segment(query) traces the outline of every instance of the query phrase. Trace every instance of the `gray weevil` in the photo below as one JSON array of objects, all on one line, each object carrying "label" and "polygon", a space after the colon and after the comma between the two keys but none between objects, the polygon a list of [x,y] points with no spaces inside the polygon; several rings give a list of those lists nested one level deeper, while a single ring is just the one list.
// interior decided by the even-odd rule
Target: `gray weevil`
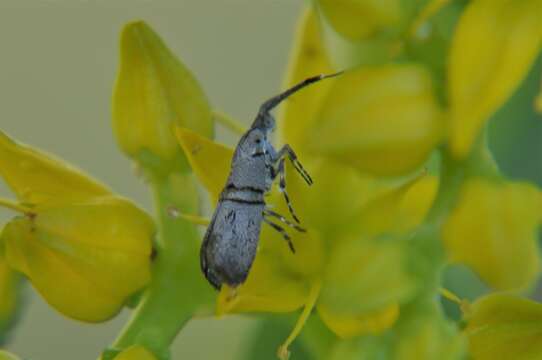
[{"label": "gray weevil", "polygon": [[261,228],[261,222],[265,222],[279,232],[287,242],[292,252],[295,250],[289,236],[283,228],[270,220],[270,216],[302,233],[305,230],[267,207],[264,201],[264,194],[270,191],[273,181],[279,176],[279,187],[284,196],[290,212],[296,223],[300,223],[292,208],[286,190],[284,165],[285,157],[289,158],[295,168],[308,184],[312,184],[312,179],[299,162],[296,155],[289,145],[284,145],[277,153],[267,137],[274,129],[275,121],[270,111],[285,99],[297,91],[308,85],[326,78],[340,75],[339,73],[308,78],[262,104],[252,125],[241,138],[235,150],[232,160],[230,173],[225,186],[219,198],[217,206],[205,234],[200,253],[201,268],[207,279],[216,289],[220,289],[223,283],[235,288],[246,280],[255,257]]}]

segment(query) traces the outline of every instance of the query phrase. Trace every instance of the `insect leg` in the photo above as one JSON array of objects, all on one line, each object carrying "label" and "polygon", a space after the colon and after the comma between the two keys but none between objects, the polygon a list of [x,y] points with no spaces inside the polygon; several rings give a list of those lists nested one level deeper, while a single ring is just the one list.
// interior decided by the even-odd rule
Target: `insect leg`
[{"label": "insect leg", "polygon": [[277,154],[276,159],[280,159],[287,155],[296,170],[303,178],[307,182],[308,186],[313,184],[313,180],[304,168],[297,158],[297,156],[291,147],[286,143],[280,150]]},{"label": "insect leg", "polygon": [[263,221],[269,225],[277,231],[283,236],[284,240],[286,240],[290,249],[293,252],[291,253],[295,253],[295,249],[291,240],[289,236],[283,228],[264,217],[263,220]]},{"label": "insect leg", "polygon": [[283,195],[287,204],[289,211],[294,219],[297,223],[301,223],[295,214],[288,195],[286,189],[285,171],[284,162],[284,158],[281,158],[278,165],[277,172],[280,176],[279,183],[279,189],[280,191]]},{"label": "insect leg", "polygon": [[270,216],[274,217],[278,219],[283,223],[291,227],[300,232],[306,232],[306,229],[303,228],[294,223],[293,223],[288,220],[283,216],[271,210],[266,208],[265,210],[264,208],[264,216]]}]

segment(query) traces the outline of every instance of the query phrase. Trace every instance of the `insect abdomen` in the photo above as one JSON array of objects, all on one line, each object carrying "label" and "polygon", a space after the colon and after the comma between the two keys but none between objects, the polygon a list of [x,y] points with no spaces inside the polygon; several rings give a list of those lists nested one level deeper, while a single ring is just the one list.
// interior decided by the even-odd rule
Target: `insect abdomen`
[{"label": "insect abdomen", "polygon": [[221,200],[215,212],[212,222],[207,230],[201,250],[201,264],[203,272],[210,283],[217,289],[224,283],[234,287],[244,282],[253,263],[259,238],[264,206],[263,201],[245,201]]}]

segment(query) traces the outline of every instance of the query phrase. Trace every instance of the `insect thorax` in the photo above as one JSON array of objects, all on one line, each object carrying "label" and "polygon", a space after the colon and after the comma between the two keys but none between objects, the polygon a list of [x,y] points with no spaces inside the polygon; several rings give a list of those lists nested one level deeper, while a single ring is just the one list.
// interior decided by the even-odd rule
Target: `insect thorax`
[{"label": "insect thorax", "polygon": [[225,188],[230,188],[255,190],[263,192],[269,191],[272,180],[272,157],[274,151],[267,139],[265,132],[259,129],[251,129],[242,137],[238,144],[232,160],[231,168],[227,183]]}]

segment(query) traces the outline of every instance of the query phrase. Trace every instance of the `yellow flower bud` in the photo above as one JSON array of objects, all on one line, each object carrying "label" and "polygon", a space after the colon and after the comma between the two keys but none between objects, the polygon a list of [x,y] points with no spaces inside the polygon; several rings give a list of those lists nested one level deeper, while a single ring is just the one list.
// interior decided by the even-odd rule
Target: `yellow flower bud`
[{"label": "yellow flower bud", "polygon": [[360,239],[347,239],[336,244],[331,252],[325,272],[322,290],[317,307],[325,323],[340,336],[346,337],[371,332],[380,332],[392,326],[398,316],[398,304],[404,302],[412,296],[417,287],[417,283],[406,271],[406,265],[404,257],[404,250],[400,243],[382,243]]},{"label": "yellow flower bud", "polygon": [[458,156],[466,156],[484,124],[498,108],[504,104],[525,77],[540,51],[542,47],[542,28],[541,24],[542,0],[511,1],[507,0],[478,0],[469,2],[456,27],[448,62],[449,94],[451,124],[450,141],[453,152]]},{"label": "yellow flower bud", "polygon": [[353,40],[357,40],[368,37],[388,27],[396,24],[400,20],[401,10],[401,1],[397,0],[318,0],[317,3],[326,18],[331,25],[337,32],[346,37]]},{"label": "yellow flower bud", "polygon": [[67,316],[84,321],[95,322],[104,321],[116,314],[128,297],[143,287],[150,280],[151,241],[154,231],[152,220],[142,211],[125,199],[110,196],[69,204],[55,204],[36,207],[32,216],[17,217],[7,224],[1,236],[6,248],[6,258],[10,266],[25,274],[49,304]]},{"label": "yellow flower bud", "polygon": [[233,154],[233,149],[224,146],[216,143],[187,129],[178,127],[176,130],[176,136],[186,155],[191,168],[203,185],[210,193],[213,199],[213,205],[217,201],[227,179],[231,165],[231,161]]},{"label": "yellow flower bud", "polygon": [[526,287],[535,280],[540,270],[540,262],[536,231],[542,220],[542,195],[534,186],[523,183],[494,183],[481,178],[474,178],[467,181],[459,196],[458,203],[443,226],[442,236],[451,260],[469,265],[484,280],[492,286],[499,289],[514,289]]},{"label": "yellow flower bud", "polygon": [[399,316],[399,308],[398,304],[394,303],[377,310],[366,312],[361,314],[343,313],[329,310],[325,303],[322,303],[317,305],[317,311],[323,322],[337,335],[342,338],[349,338],[366,334],[379,334],[388,329],[395,323]]},{"label": "yellow flower bud", "polygon": [[327,156],[355,167],[362,171],[380,175],[396,175],[410,172],[423,163],[436,145],[441,141],[443,128],[441,112],[434,96],[430,75],[422,66],[411,65],[388,65],[368,68],[364,67],[344,74],[336,79],[323,104],[317,120],[306,139],[310,150],[317,154]]},{"label": "yellow flower bud", "polygon": [[111,194],[105,186],[71,166],[49,155],[26,146],[16,143],[0,131],[0,175],[15,193],[20,200],[26,203],[37,204],[48,202],[66,202]]},{"label": "yellow flower bud", "polygon": [[467,325],[465,332],[468,337],[470,354],[474,360],[488,360],[499,359],[504,360],[527,359],[540,359],[542,355],[542,304],[533,301],[508,294],[492,294],[476,301],[470,308],[465,317]]},{"label": "yellow flower bud", "polygon": [[173,132],[175,125],[187,128],[206,137],[211,137],[213,133],[213,126],[210,109],[206,97],[194,77],[172,53],[154,31],[141,20],[126,25],[121,33],[119,71],[113,95],[113,129],[122,150],[132,157],[144,156],[146,151],[162,159],[173,160],[180,150]]},{"label": "yellow flower bud", "polygon": [[433,202],[438,189],[438,178],[433,176],[422,175],[375,198],[366,205],[357,216],[359,220],[356,224],[356,229],[369,236],[374,236],[386,233],[396,234],[397,235],[406,233],[413,230],[422,223]]},{"label": "yellow flower bud", "polygon": [[[314,179],[318,179],[310,188],[289,163],[286,168],[288,192],[302,222],[311,227],[327,234],[335,234],[339,232],[341,228],[347,228],[360,222],[357,216],[363,207],[369,201],[382,192],[391,185],[381,181],[377,181],[374,177],[367,176],[344,164],[328,159],[321,159],[314,160],[309,157],[303,163]],[[274,201],[281,213],[288,213],[283,197],[278,196]],[[329,240],[334,241],[334,235]]]}]

